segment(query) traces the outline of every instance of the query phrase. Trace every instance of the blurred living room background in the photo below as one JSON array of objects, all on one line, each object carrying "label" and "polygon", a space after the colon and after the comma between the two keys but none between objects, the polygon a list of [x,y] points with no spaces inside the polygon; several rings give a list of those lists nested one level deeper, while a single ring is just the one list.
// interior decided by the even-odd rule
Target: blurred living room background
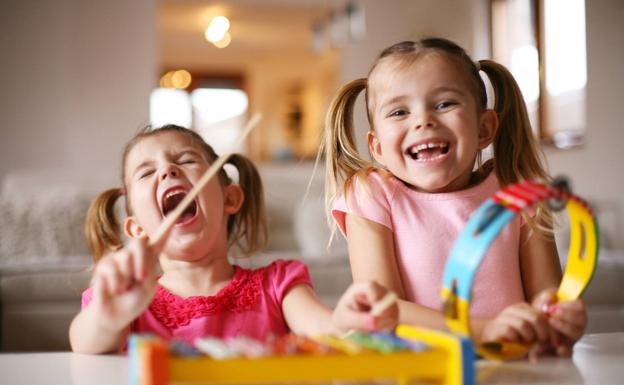
[{"label": "blurred living room background", "polygon": [[[0,259],[1,351],[66,350],[68,321],[79,310],[80,292],[88,285],[90,260],[81,228],[88,202],[101,190],[119,185],[121,151],[126,142],[143,126],[176,123],[195,129],[220,152],[227,150],[251,115],[261,113],[262,121],[239,149],[258,164],[265,185],[271,240],[266,254],[239,263],[253,267],[276,258],[303,258],[308,264],[321,299],[331,305],[351,280],[345,244],[340,237],[327,249],[328,231],[322,207],[323,170],[312,172],[323,129],[324,114],[335,91],[346,82],[366,75],[377,54],[385,47],[400,41],[440,35],[460,43],[474,59],[495,58],[510,67],[520,84],[552,174],[569,176],[574,192],[590,201],[601,222],[601,260],[587,299],[590,306],[590,331],[624,330],[624,174],[622,170],[624,134],[619,111],[624,78],[624,2],[617,0],[219,0],[3,0],[0,4],[0,83],[4,89],[0,96]],[[361,139],[368,127],[360,100],[355,121]],[[560,231],[564,263],[566,226]]]}]

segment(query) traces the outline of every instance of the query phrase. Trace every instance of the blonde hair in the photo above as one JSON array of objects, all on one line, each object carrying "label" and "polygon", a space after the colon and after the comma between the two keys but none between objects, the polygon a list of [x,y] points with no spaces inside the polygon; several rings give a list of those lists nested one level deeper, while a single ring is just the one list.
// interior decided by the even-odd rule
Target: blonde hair
[{"label": "blonde hair", "polygon": [[[130,150],[144,138],[167,132],[172,132],[187,136],[204,154],[209,162],[215,161],[218,157],[214,151],[196,132],[177,125],[167,125],[154,129],[148,126],[143,129],[129,141],[124,150],[122,157],[122,182],[123,188],[112,188],[101,193],[93,200],[87,212],[85,224],[85,230],[88,246],[96,263],[103,255],[120,249],[123,245],[120,224],[115,213],[115,204],[118,198],[125,194],[125,163]],[[268,231],[262,183],[257,169],[249,159],[239,154],[232,154],[225,163],[232,165],[237,169],[239,176],[239,184],[244,194],[244,201],[239,211],[229,217],[227,225],[228,241],[230,246],[237,245],[243,255],[250,255],[264,248],[268,241]],[[233,182],[222,167],[217,174],[222,186],[227,186]],[[125,209],[128,215],[132,213],[130,201],[126,199]]]},{"label": "blonde hair", "polygon": [[[319,154],[324,154],[326,165],[325,204],[333,235],[336,226],[331,219],[331,209],[336,199],[342,194],[346,194],[353,180],[362,177],[376,169],[373,163],[365,159],[358,153],[354,139],[353,111],[356,100],[360,92],[364,91],[368,123],[374,131],[369,100],[370,76],[381,61],[387,58],[415,61],[423,55],[431,53],[442,54],[459,64],[465,75],[476,102],[479,114],[486,109],[487,97],[485,85],[479,73],[479,69],[487,74],[494,90],[495,98],[494,108],[500,123],[493,142],[494,158],[494,168],[501,187],[523,180],[550,181],[541,150],[532,132],[525,104],[520,89],[510,72],[503,66],[491,60],[480,60],[478,68],[462,47],[448,40],[439,38],[428,38],[416,42],[406,41],[395,44],[383,50],[374,63],[367,78],[363,78],[352,81],[340,88],[331,103],[326,117],[324,141]],[[534,219],[526,218],[533,229],[537,229],[541,232],[550,233],[552,222],[550,214],[540,206]],[[477,156],[477,165],[481,167],[480,152]]]}]

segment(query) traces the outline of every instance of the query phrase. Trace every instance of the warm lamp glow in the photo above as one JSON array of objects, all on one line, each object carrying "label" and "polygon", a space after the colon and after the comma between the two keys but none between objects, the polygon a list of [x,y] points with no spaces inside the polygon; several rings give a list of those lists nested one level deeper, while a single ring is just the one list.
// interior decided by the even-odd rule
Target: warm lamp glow
[{"label": "warm lamp glow", "polygon": [[210,42],[215,43],[220,41],[224,39],[230,27],[230,21],[224,16],[218,16],[213,18],[205,32],[205,38]]},{"label": "warm lamp glow", "polygon": [[192,78],[189,72],[185,70],[179,70],[174,72],[171,78],[172,88],[184,89],[186,88],[190,85]]},{"label": "warm lamp glow", "polygon": [[224,48],[228,46],[230,44],[231,40],[231,36],[229,32],[226,32],[226,33],[222,39],[218,41],[213,43],[217,48]]},{"label": "warm lamp glow", "polygon": [[172,77],[174,73],[174,71],[168,71],[167,73],[162,76],[159,83],[161,88],[172,88]]},{"label": "warm lamp glow", "polygon": [[187,88],[190,84],[192,80],[191,74],[185,70],[177,70],[175,71],[169,71],[164,75],[161,78],[159,83],[161,88],[172,88],[183,89]]}]

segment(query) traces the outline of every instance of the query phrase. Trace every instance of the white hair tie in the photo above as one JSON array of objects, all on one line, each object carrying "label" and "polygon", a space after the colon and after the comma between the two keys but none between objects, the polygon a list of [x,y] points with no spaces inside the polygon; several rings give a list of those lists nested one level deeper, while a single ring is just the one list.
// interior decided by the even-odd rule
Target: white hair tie
[{"label": "white hair tie", "polygon": [[486,72],[481,70],[479,63],[478,62],[474,64],[477,66],[478,73],[482,80],[485,87],[486,93],[486,109],[493,109],[495,106],[495,97],[496,97],[493,86],[491,82],[489,77]]}]

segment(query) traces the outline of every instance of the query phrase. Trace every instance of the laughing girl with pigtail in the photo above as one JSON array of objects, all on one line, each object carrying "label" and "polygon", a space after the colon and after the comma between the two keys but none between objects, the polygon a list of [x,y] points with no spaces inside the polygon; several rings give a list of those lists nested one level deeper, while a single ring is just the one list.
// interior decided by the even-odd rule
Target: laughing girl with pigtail
[{"label": "laughing girl with pigtail", "polygon": [[[549,181],[541,150],[533,134],[519,87],[506,67],[490,60],[473,61],[460,46],[446,39],[430,38],[415,42],[407,41],[390,46],[379,55],[367,77],[350,82],[339,90],[328,111],[323,152],[326,163],[326,207],[347,241],[354,282],[374,280],[399,294],[400,322],[441,329],[445,328],[440,292],[447,256],[473,211],[502,187],[523,180]],[[500,341],[538,343],[540,350],[568,356],[574,343],[582,336],[587,322],[586,310],[582,300],[554,303],[554,294],[562,275],[552,231],[552,216],[545,206],[532,215],[517,219],[506,227],[491,246],[475,278],[471,310],[472,328],[478,341]],[[373,162],[357,152],[353,114],[355,101],[364,90],[369,129],[365,137]],[[494,91],[493,108],[489,108],[483,74],[488,79]],[[493,148],[493,158],[483,162],[482,151],[491,144]]]}]

